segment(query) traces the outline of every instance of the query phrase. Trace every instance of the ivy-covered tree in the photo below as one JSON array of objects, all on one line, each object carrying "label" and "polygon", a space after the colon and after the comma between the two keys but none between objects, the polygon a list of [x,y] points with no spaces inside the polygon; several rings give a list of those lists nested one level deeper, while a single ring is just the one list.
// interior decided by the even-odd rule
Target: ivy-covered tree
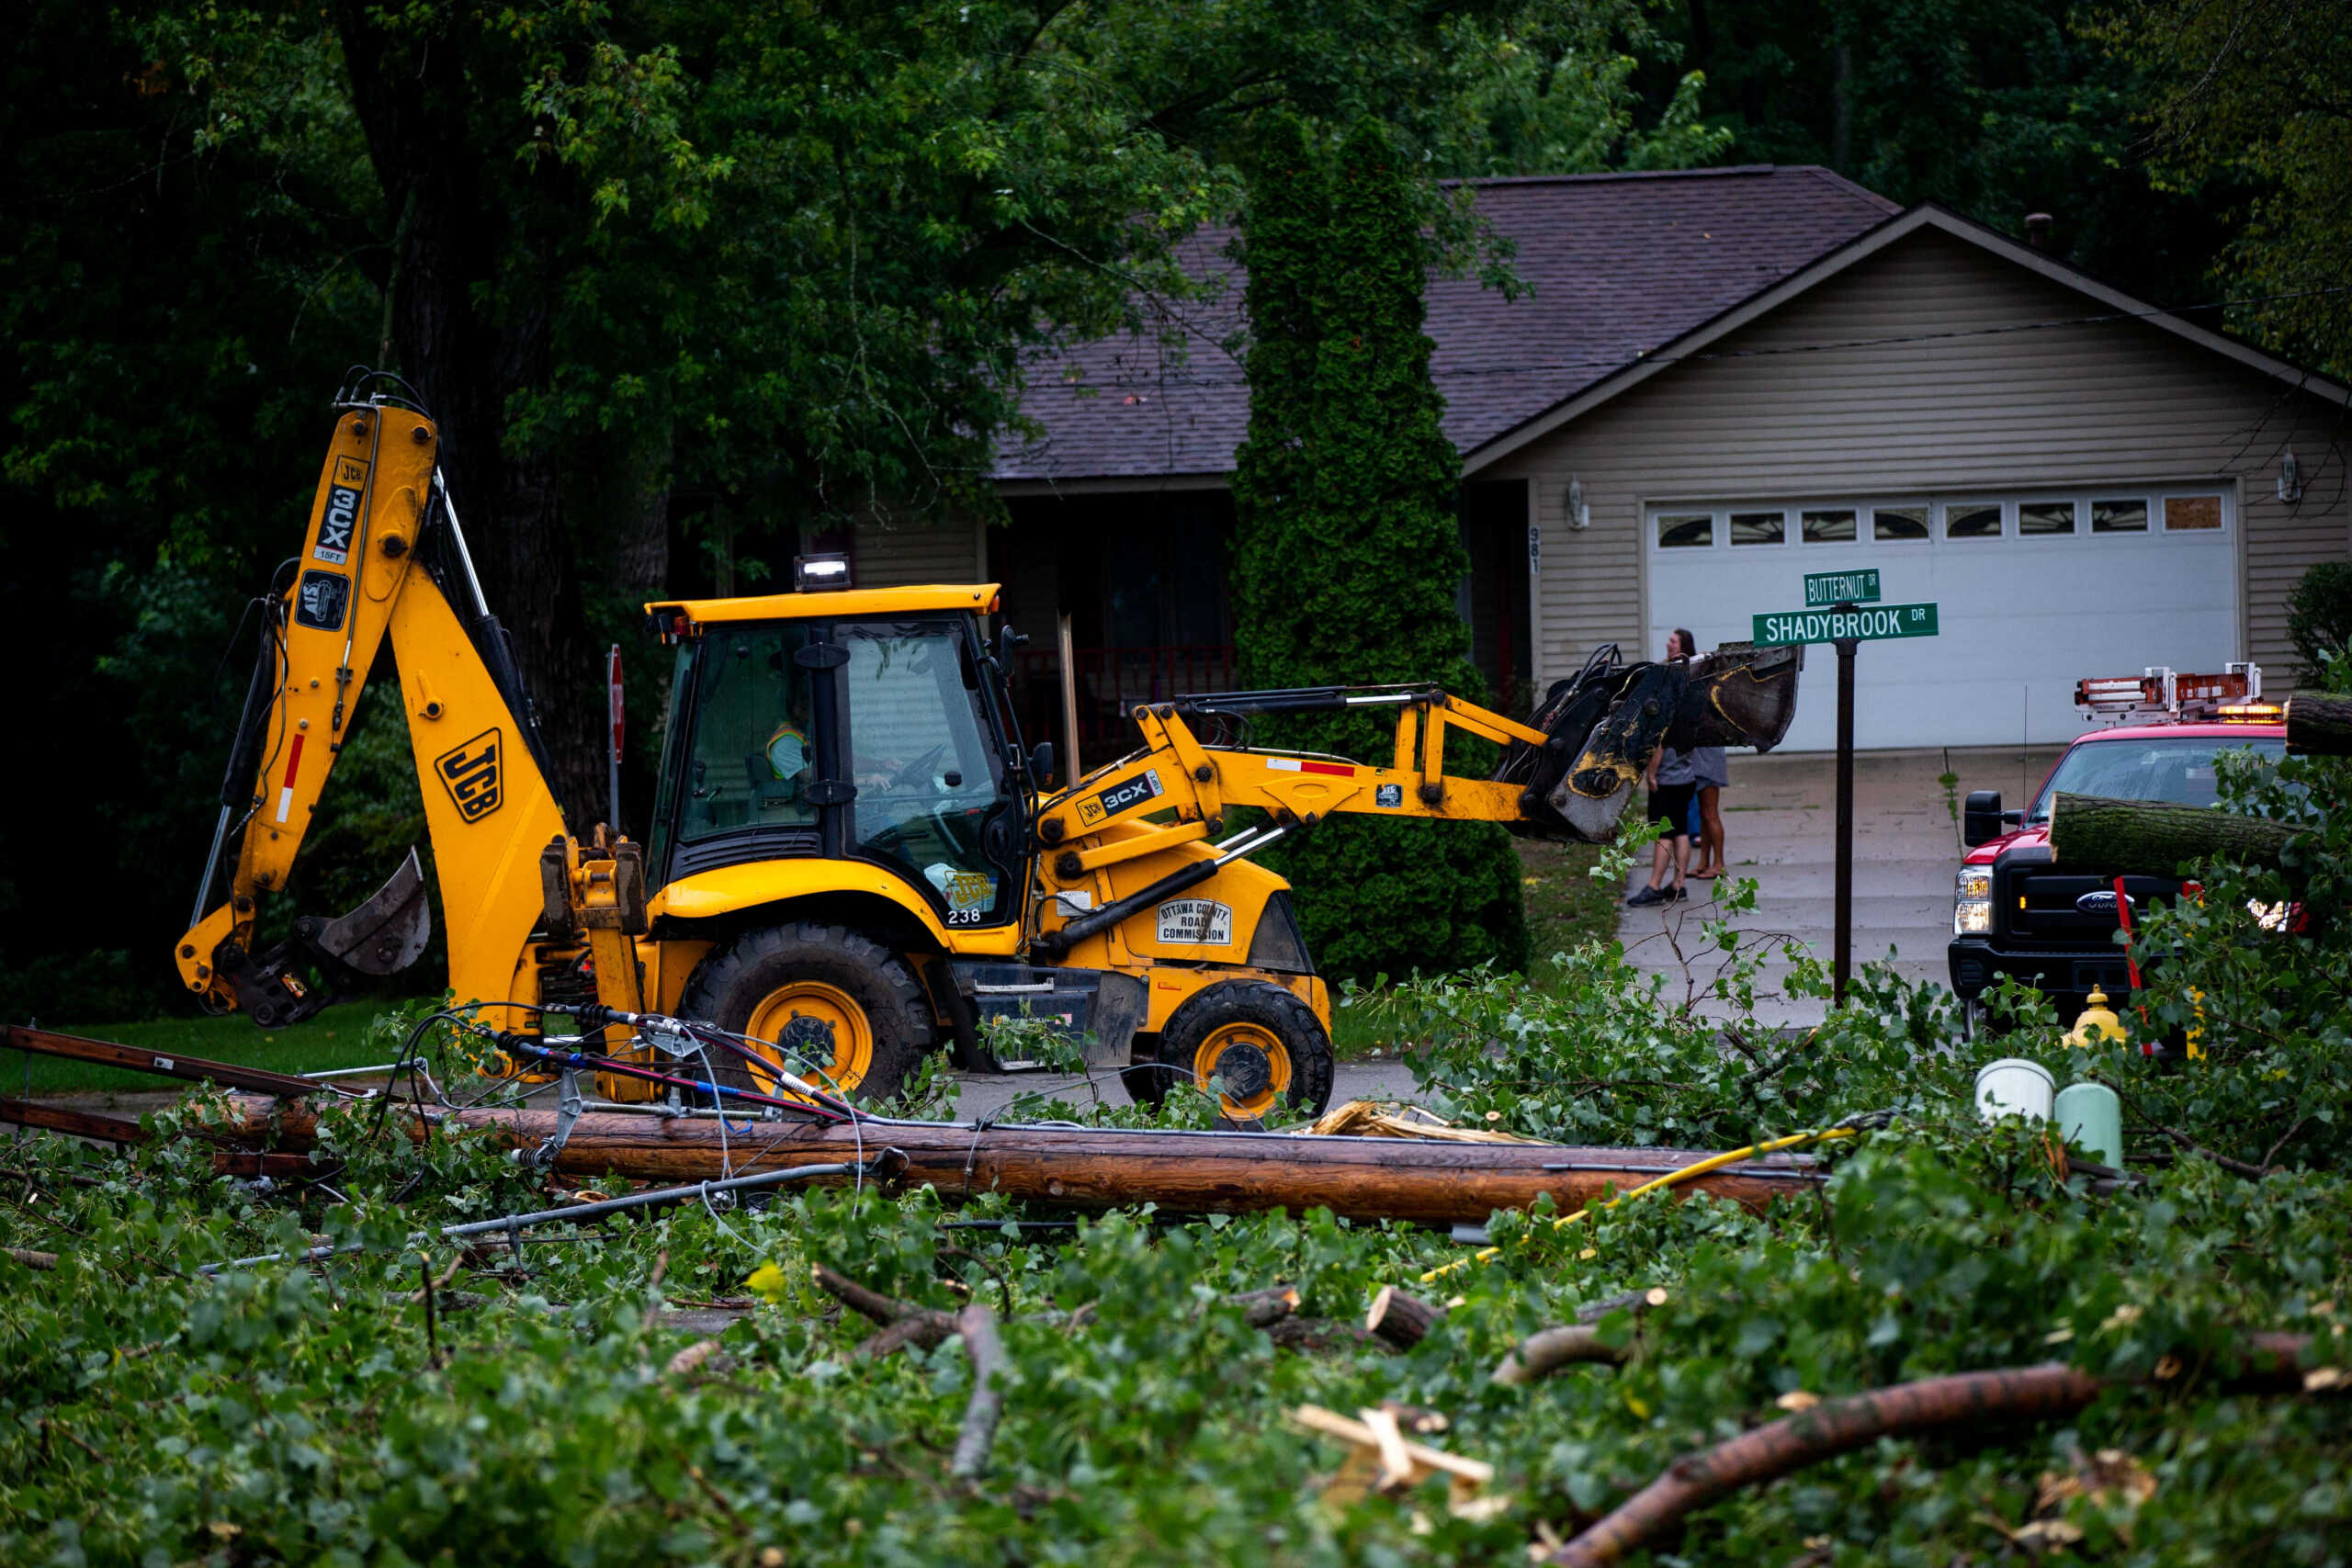
[{"label": "ivy-covered tree", "polygon": [[[1256,163],[1244,224],[1251,421],[1235,473],[1237,646],[1246,681],[1267,687],[1434,681],[1459,694],[1481,693],[1454,594],[1468,565],[1453,511],[1459,460],[1440,425],[1442,405],[1430,375],[1430,342],[1422,331],[1427,258],[1411,174],[1383,125],[1361,120],[1334,155],[1321,152],[1295,120],[1274,130]],[[1299,918],[1325,971],[1347,976],[1442,971],[1485,962],[1518,968],[1527,951],[1517,856],[1501,828],[1340,817],[1327,820],[1274,858],[1295,884]],[[1360,757],[1385,756],[1390,732],[1378,717],[1347,715],[1294,719],[1269,732],[1283,745]]]}]

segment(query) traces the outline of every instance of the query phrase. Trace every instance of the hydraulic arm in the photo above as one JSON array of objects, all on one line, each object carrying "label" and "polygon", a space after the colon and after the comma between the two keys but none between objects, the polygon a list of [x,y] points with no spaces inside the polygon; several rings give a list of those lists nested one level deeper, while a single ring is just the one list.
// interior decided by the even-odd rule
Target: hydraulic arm
[{"label": "hydraulic arm", "polygon": [[[325,1002],[300,973],[389,975],[416,959],[431,931],[426,888],[414,854],[377,896],[344,919],[297,919],[286,942],[254,952],[258,896],[282,890],[355,718],[372,663],[388,635],[393,647],[449,937],[451,983],[459,999],[505,999],[543,904],[537,856],[564,825],[503,631],[486,607],[436,464],[437,432],[432,421],[400,400],[364,400],[345,392],[302,547],[261,605],[264,633],[191,921],[175,953],[184,983],[215,1008],[243,1008],[264,1027],[298,1021]],[[241,825],[232,862],[223,855]]]}]

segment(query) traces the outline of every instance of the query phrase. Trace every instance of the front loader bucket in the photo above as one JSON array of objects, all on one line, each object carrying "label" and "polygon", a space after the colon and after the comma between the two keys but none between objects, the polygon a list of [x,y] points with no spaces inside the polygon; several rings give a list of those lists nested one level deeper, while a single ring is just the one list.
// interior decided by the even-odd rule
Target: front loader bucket
[{"label": "front loader bucket", "polygon": [[343,918],[322,925],[310,919],[297,924],[297,933],[318,953],[357,973],[379,976],[392,975],[413,964],[424,952],[431,934],[430,903],[417,852],[413,847],[403,863],[376,894]]},{"label": "front loader bucket", "polygon": [[1597,651],[1576,678],[1555,682],[1528,722],[1549,737],[1544,746],[1514,742],[1492,777],[1521,786],[1522,830],[1561,832],[1591,842],[1611,839],[1653,750],[1662,742],[1685,751],[1702,746],[1751,746],[1767,752],[1784,738],[1794,713],[1803,649],[1731,643],[1687,663],[1622,665],[1611,644]]},{"label": "front loader bucket", "polygon": [[1690,661],[1688,684],[1668,742],[1680,751],[1706,746],[1754,746],[1758,752],[1769,752],[1784,738],[1795,713],[1803,645],[1759,647],[1733,642]]}]

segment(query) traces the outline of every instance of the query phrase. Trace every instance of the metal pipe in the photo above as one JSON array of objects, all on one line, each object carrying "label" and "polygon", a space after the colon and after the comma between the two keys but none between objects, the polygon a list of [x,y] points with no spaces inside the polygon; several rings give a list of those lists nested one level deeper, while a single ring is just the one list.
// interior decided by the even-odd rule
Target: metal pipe
[{"label": "metal pipe", "polygon": [[[1844,1006],[1850,980],[1853,854],[1853,786],[1856,659],[1859,638],[1834,638],[1838,665],[1838,694],[1836,789],[1836,853],[1834,910],[1833,1006]],[[1850,613],[1857,607],[1849,602],[1832,607],[1836,613]]]},{"label": "metal pipe", "polygon": [[[514,1230],[562,1219],[584,1220],[665,1202],[774,1185],[793,1180],[851,1175],[875,1177],[895,1151],[884,1149],[865,1160],[821,1166],[809,1166],[650,1190],[592,1203],[504,1216],[444,1227],[437,1233],[444,1240]],[[308,1262],[364,1249],[368,1244],[358,1242],[311,1248],[301,1254],[274,1253],[201,1266],[198,1272],[209,1275],[225,1269],[246,1267],[294,1258]]]}]

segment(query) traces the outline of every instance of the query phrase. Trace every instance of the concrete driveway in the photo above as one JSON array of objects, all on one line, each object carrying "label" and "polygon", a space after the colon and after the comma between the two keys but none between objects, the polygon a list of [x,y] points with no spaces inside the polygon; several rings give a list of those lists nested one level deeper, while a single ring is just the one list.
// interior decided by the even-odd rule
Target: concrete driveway
[{"label": "concrete driveway", "polygon": [[[1962,852],[1958,818],[1961,799],[1973,788],[1997,788],[2010,806],[2020,804],[2063,748],[2044,747],[1862,752],[1856,756],[1852,956],[1855,966],[1889,957],[1908,979],[1945,982],[1954,873]],[[1731,758],[1732,783],[1722,796],[1727,855],[1735,877],[1753,877],[1758,884],[1757,908],[1737,921],[1746,942],[1792,936],[1826,966],[1834,951],[1835,756],[1826,752]],[[1721,966],[1723,953],[1707,950],[1702,925],[1718,915],[1710,883],[1691,882],[1690,900],[1672,906],[1623,910],[1618,931],[1635,964],[1668,976],[1669,998],[1696,997]],[[1791,965],[1777,957],[1767,964],[1757,1011],[1759,1022],[1804,1027],[1821,1021],[1823,1003],[1781,997],[1778,986]],[[1628,894],[1648,881],[1645,863],[1627,885]],[[1939,778],[1949,770],[1958,777],[1949,792]],[[1724,1011],[1721,1004],[1702,1004],[1708,1013]]]}]

